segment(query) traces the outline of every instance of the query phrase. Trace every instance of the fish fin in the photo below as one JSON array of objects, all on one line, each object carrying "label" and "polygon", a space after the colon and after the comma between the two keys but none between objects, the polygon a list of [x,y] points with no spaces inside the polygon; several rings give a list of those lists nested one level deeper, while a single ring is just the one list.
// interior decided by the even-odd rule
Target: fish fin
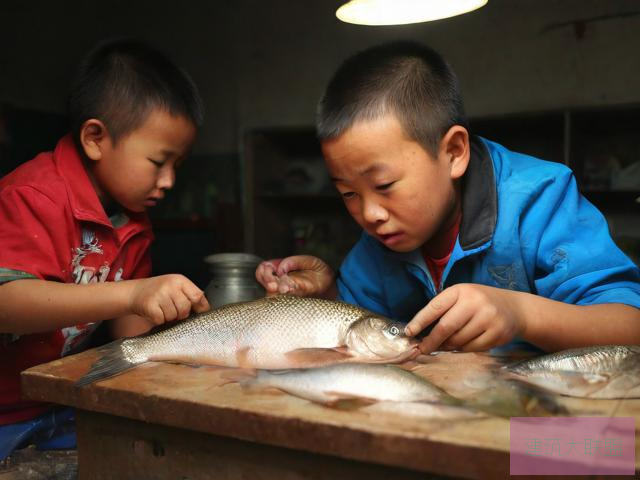
[{"label": "fish fin", "polygon": [[523,409],[527,412],[528,416],[540,416],[544,417],[553,416],[570,416],[569,410],[563,405],[559,404],[553,397],[537,394],[523,399],[522,403]]},{"label": "fish fin", "polygon": [[415,359],[416,363],[426,364],[430,362],[432,357],[437,355],[442,352],[433,352],[429,354],[424,354],[420,353]]},{"label": "fish fin", "polygon": [[582,376],[586,382],[592,385],[608,383],[612,377],[608,374],[588,373],[583,373]]},{"label": "fish fin", "polygon": [[414,360],[410,360],[399,364],[396,364],[396,367],[409,371],[413,371],[419,368],[420,368],[421,364]]},{"label": "fish fin", "polygon": [[288,368],[289,369],[284,369],[268,370],[269,374],[272,375],[283,375],[294,372],[304,371],[304,369],[300,369]]},{"label": "fish fin", "polygon": [[250,368],[250,363],[248,358],[251,347],[248,346],[238,349],[236,353],[236,359],[238,367],[243,368]]},{"label": "fish fin", "polygon": [[270,386],[264,386],[254,383],[248,382],[246,383],[241,383],[243,390],[248,393],[257,393],[267,395],[278,396],[282,396],[287,393],[281,390],[276,387]]},{"label": "fish fin", "polygon": [[[98,351],[104,355],[92,364],[89,372],[76,381],[75,385],[79,387],[117,375],[136,366],[145,361],[135,362],[131,362],[125,358],[121,347],[124,339],[121,339],[110,343],[102,347]],[[127,339],[129,343],[133,339]]]},{"label": "fish fin", "polygon": [[323,402],[325,406],[341,410],[354,410],[377,403],[377,400],[365,397],[361,397],[352,395],[348,395],[341,392],[326,391],[325,394],[332,398]]},{"label": "fish fin", "polygon": [[257,374],[257,370],[248,368],[247,369],[241,368],[227,368],[221,367],[225,369],[223,369],[218,376],[219,380],[216,386],[223,386],[232,383],[238,383],[243,384],[243,382],[248,382],[256,379]]},{"label": "fish fin", "polygon": [[[252,394],[261,394],[279,396],[283,395],[286,393],[277,387],[270,385],[265,385],[258,376],[258,371],[254,369],[254,376],[246,375],[245,378],[239,380],[238,382],[244,392]],[[244,372],[248,372],[248,370],[244,370]]]},{"label": "fish fin", "polygon": [[345,347],[339,347],[335,348],[304,348],[288,351],[285,355],[294,368],[315,367],[348,361],[353,358]]}]

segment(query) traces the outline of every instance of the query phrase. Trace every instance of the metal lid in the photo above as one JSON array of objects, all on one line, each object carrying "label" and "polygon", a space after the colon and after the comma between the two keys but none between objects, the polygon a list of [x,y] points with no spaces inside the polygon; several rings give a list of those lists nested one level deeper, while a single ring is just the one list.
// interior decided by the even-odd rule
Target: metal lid
[{"label": "metal lid", "polygon": [[249,267],[253,268],[263,261],[262,258],[250,253],[242,253],[222,253],[210,255],[204,258],[204,262],[208,264],[211,267]]}]

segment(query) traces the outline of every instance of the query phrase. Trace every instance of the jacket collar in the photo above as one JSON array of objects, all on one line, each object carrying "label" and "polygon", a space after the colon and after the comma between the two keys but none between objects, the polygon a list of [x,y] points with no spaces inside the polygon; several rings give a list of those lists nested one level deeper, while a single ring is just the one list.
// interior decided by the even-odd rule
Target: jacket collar
[{"label": "jacket collar", "polygon": [[462,216],[458,241],[462,250],[467,251],[481,247],[491,240],[495,231],[497,216],[497,196],[495,174],[492,159],[484,143],[480,137],[472,136],[471,141],[471,158],[465,174],[462,180]]}]

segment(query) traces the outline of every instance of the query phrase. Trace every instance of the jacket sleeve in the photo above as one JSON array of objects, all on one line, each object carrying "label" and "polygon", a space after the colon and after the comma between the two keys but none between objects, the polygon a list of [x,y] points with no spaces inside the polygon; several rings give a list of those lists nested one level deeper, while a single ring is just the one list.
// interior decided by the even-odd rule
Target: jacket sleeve
[{"label": "jacket sleeve", "polygon": [[544,188],[536,202],[538,207],[529,209],[522,220],[523,234],[537,236],[537,248],[534,280],[537,293],[551,299],[573,304],[584,305],[607,303],[622,303],[640,308],[640,270],[617,246],[610,235],[607,223],[602,213],[580,194],[573,174],[567,169],[548,187]]},{"label": "jacket sleeve", "polygon": [[38,278],[48,280],[64,281],[61,275],[69,266],[65,264],[65,259],[70,253],[57,251],[54,246],[63,244],[63,237],[68,235],[64,212],[62,208],[45,195],[31,186],[6,187],[0,193],[0,283],[21,278]]}]

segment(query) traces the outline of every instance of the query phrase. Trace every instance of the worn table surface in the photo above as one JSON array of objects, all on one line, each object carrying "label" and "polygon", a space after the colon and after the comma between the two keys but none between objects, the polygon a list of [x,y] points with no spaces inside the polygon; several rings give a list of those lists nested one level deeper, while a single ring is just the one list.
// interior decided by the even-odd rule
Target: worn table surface
[{"label": "worn table surface", "polygon": [[[24,395],[32,399],[73,406],[83,410],[247,441],[365,462],[462,477],[483,478],[509,475],[509,419],[456,408],[419,404],[380,403],[349,411],[325,407],[290,395],[265,392],[248,392],[235,383],[224,384],[225,369],[161,363],[148,363],[115,377],[81,388],[73,385],[97,358],[97,351],[92,350],[27,370],[22,377]],[[421,373],[456,396],[473,396],[474,382],[497,360],[484,354],[445,353],[424,358]],[[561,401],[575,416],[640,416],[640,400],[588,400],[562,397]],[[636,431],[636,471],[640,463],[638,435]]]}]

